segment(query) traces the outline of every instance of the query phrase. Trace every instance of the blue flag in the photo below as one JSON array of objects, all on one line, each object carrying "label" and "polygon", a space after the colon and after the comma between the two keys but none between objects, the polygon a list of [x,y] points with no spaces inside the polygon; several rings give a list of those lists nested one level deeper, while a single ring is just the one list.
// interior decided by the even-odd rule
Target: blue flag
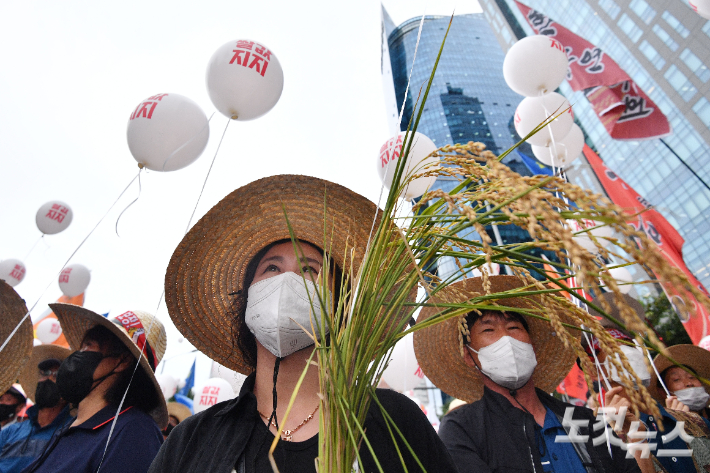
[{"label": "blue flag", "polygon": [[518,150],[516,150],[520,156],[523,162],[533,175],[546,175],[553,176],[552,169],[533,158],[526,155]]},{"label": "blue flag", "polygon": [[195,360],[187,377],[185,381],[185,385],[178,393],[184,396],[188,396],[190,391],[194,387],[195,375],[195,368],[196,360]]}]

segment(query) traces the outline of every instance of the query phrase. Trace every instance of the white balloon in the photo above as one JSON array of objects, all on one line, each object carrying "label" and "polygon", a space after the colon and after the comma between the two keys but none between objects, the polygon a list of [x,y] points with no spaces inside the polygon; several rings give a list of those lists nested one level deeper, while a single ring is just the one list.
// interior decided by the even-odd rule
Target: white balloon
[{"label": "white balloon", "polygon": [[482,277],[482,272],[484,269],[489,276],[494,275],[500,275],[500,263],[492,263],[490,264],[486,263],[478,268],[474,268],[471,272],[471,277]]},{"label": "white balloon", "polygon": [[220,378],[226,380],[230,385],[234,393],[239,393],[241,389],[242,385],[246,378],[246,376],[240,373],[238,373],[214,361],[213,360],[210,372],[210,378]]},{"label": "white balloon", "polygon": [[37,326],[35,331],[36,335],[36,338],[42,342],[42,344],[53,344],[62,334],[62,329],[58,320],[53,318],[48,318],[41,321]]},{"label": "white balloon", "polygon": [[168,374],[156,374],[155,377],[159,385],[164,396],[165,400],[167,400],[174,396],[177,391],[178,385],[178,380],[172,376]]},{"label": "white balloon", "polygon": [[694,11],[700,16],[706,19],[710,19],[710,0],[692,0],[688,3]]},{"label": "white balloon", "polygon": [[44,234],[56,234],[66,229],[71,223],[73,216],[73,212],[67,204],[61,201],[55,200],[43,204],[39,209],[36,215],[36,223],[39,230]]},{"label": "white balloon", "polygon": [[7,259],[0,262],[0,279],[4,280],[8,284],[13,287],[18,285],[25,278],[26,272],[26,268],[23,262],[17,259]]},{"label": "white balloon", "polygon": [[142,101],[130,115],[127,128],[127,140],[130,151],[136,161],[151,170],[165,172],[181,169],[194,162],[203,153],[209,138],[209,125],[207,117],[197,103],[182,95],[171,93],[154,95]]},{"label": "white balloon", "polygon": [[269,112],[277,103],[282,93],[284,81],[283,71],[277,57],[265,46],[252,40],[241,39],[227,42],[216,50],[208,64],[206,76],[207,89],[211,100],[218,111],[229,118],[245,121],[255,119]]},{"label": "white balloon", "polygon": [[421,383],[424,375],[418,364],[413,347],[413,335],[409,334],[399,341],[395,346],[389,364],[383,373],[382,377],[387,384],[393,389],[400,392],[412,390]]},{"label": "white balloon", "polygon": [[506,55],[503,66],[504,78],[509,87],[517,93],[529,97],[537,97],[554,91],[565,78],[568,67],[568,58],[561,44],[548,36],[540,35],[525,37],[513,45]]},{"label": "white balloon", "polygon": [[521,137],[524,137],[549,117],[561,114],[553,121],[527,140],[531,145],[544,146],[550,146],[554,138],[555,142],[562,140],[570,131],[574,123],[572,110],[566,98],[560,94],[554,92],[541,97],[530,97],[523,99],[517,108],[514,118],[515,129]]},{"label": "white balloon", "polygon": [[605,238],[613,237],[613,229],[602,222],[586,219],[580,221],[571,219],[567,221],[570,228],[573,233],[579,232],[586,229],[592,229],[587,232],[579,234],[573,237],[576,243],[577,243],[592,254],[597,254],[601,251],[594,243],[587,233],[591,233],[602,246],[607,246],[612,243]]},{"label": "white balloon", "polygon": [[703,337],[698,344],[698,346],[705,349],[710,351],[710,335]]},{"label": "white balloon", "polygon": [[65,296],[70,297],[74,297],[84,293],[89,284],[91,278],[90,271],[86,267],[80,264],[73,264],[65,267],[61,272],[58,280],[60,289]]},{"label": "white balloon", "polygon": [[39,339],[35,338],[33,340],[33,346],[38,346],[42,345],[42,343]]},{"label": "white balloon", "polygon": [[[407,175],[421,172],[424,166],[438,163],[438,157],[427,157],[438,148],[427,136],[415,131],[402,177],[402,182]],[[400,157],[406,132],[400,132],[399,134],[391,138],[381,146],[377,164],[378,174],[385,187],[390,189],[396,171],[397,161]],[[436,176],[426,176],[410,181],[404,192],[403,197],[408,200],[421,196],[436,180]]]},{"label": "white balloon", "polygon": [[578,125],[573,124],[571,129],[565,137],[560,140],[553,143],[548,147],[544,147],[533,145],[532,148],[534,154],[537,159],[548,166],[561,167],[565,167],[572,163],[582,152],[585,143],[583,133]]},{"label": "white balloon", "polygon": [[221,378],[211,378],[195,387],[193,405],[195,415],[196,414],[213,406],[221,402],[234,398],[235,394],[229,382]]},{"label": "white balloon", "polygon": [[[613,268],[608,271],[610,276],[617,281],[618,284],[621,284],[633,282],[633,278],[629,270],[625,267],[619,267],[617,268]],[[626,294],[632,289],[632,285],[619,285],[620,292]]]}]

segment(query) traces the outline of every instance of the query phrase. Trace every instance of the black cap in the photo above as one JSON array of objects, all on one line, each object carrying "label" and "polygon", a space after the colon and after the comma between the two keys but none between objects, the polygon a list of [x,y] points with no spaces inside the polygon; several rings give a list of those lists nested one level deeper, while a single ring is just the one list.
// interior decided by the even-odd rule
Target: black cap
[{"label": "black cap", "polygon": [[47,370],[53,368],[57,368],[61,365],[61,361],[55,358],[49,358],[39,362],[37,366],[39,370]]}]

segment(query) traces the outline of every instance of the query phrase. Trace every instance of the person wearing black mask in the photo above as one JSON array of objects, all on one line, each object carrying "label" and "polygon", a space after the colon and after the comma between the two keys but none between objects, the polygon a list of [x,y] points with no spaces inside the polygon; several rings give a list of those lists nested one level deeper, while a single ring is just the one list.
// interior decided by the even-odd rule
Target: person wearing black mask
[{"label": "person wearing black mask", "polygon": [[167,425],[168,413],[163,396],[153,372],[165,351],[167,338],[163,325],[149,313],[130,311],[110,319],[78,306],[67,304],[51,304],[70,346],[76,350],[63,361],[57,372],[57,386],[62,398],[77,407],[76,418],[55,434],[37,460],[23,471],[44,473],[95,472],[109,473],[128,472],[137,473],[146,472],[164,440],[161,431]]},{"label": "person wearing black mask", "polygon": [[4,429],[17,423],[17,414],[19,414],[26,402],[26,398],[19,390],[14,387],[10,387],[0,398],[0,429]]},{"label": "person wearing black mask", "polygon": [[56,382],[57,372],[62,360],[68,356],[70,350],[59,346],[41,345],[34,348],[30,359],[25,365],[19,376],[19,380],[29,399],[34,401],[34,405],[27,410],[28,420],[8,427],[0,432],[0,472],[19,472],[39,456],[54,433],[71,420],[70,409],[66,401],[61,398]]}]

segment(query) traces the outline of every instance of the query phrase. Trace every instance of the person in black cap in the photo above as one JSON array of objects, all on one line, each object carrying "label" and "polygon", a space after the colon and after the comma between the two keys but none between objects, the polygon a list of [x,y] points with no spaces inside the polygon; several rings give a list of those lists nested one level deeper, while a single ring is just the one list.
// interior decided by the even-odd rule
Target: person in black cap
[{"label": "person in black cap", "polygon": [[67,423],[71,418],[70,409],[66,401],[61,398],[56,382],[57,372],[62,360],[70,354],[70,350],[59,346],[41,345],[34,348],[30,359],[20,373],[19,380],[28,398],[36,403],[27,410],[28,419],[0,431],[0,472],[11,472],[20,471],[26,467],[40,455],[55,432]]},{"label": "person in black cap", "polygon": [[16,423],[17,421],[17,416],[25,405],[26,399],[24,395],[19,390],[14,387],[10,387],[0,398],[0,429],[4,429]]}]

